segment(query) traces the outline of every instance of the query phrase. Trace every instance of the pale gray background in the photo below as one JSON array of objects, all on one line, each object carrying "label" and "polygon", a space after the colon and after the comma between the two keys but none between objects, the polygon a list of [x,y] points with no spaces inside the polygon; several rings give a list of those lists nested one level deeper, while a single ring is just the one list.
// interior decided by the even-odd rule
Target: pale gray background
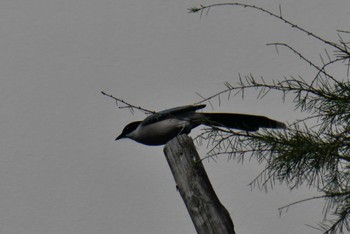
[{"label": "pale gray background", "polygon": [[[0,234],[48,234],[183,233],[195,233],[191,220],[177,191],[161,147],[148,147],[126,140],[114,143],[114,138],[118,135],[126,123],[143,118],[141,113],[131,114],[126,110],[117,109],[112,100],[99,94],[102,90],[133,103],[153,110],[193,103],[200,100],[196,92],[208,96],[222,90],[224,81],[236,82],[239,73],[262,75],[268,80],[290,75],[313,76],[315,72],[291,53],[282,49],[278,56],[274,48],[264,45],[271,42],[287,42],[317,61],[324,45],[309,38],[275,19],[254,10],[230,7],[212,9],[207,16],[187,13],[187,8],[210,2],[195,0],[1,0],[0,5],[0,108],[1,155],[0,160]],[[302,233],[319,233],[304,224],[314,224],[322,218],[323,201],[314,201],[293,207],[279,217],[278,208],[289,203],[318,194],[314,190],[306,188],[291,192],[283,185],[267,193],[251,189],[248,185],[261,169],[254,161],[239,164],[224,157],[212,161],[205,161],[205,166],[219,197],[230,213],[239,234]],[[263,1],[247,1],[277,12],[280,3],[285,17],[302,26],[329,39],[337,40],[336,29],[349,29],[350,1],[309,0],[305,1],[267,0]],[[260,101],[252,91],[245,100],[233,96],[229,102],[223,96],[221,107],[215,102],[215,111],[252,113],[265,115],[290,123],[302,115],[294,111],[290,103],[283,104],[279,96],[272,95]],[[199,150],[203,155],[207,149],[202,145]]]}]

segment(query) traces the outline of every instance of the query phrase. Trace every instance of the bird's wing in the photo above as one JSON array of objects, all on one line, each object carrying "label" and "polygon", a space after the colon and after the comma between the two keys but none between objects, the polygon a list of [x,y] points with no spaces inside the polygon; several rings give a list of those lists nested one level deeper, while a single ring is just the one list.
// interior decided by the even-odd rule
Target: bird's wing
[{"label": "bird's wing", "polygon": [[199,109],[201,109],[205,107],[207,105],[203,104],[200,104],[202,105],[190,105],[177,107],[160,111],[153,114],[147,117],[143,120],[142,125],[145,126],[160,121],[174,117],[174,116],[189,112],[193,112]]}]

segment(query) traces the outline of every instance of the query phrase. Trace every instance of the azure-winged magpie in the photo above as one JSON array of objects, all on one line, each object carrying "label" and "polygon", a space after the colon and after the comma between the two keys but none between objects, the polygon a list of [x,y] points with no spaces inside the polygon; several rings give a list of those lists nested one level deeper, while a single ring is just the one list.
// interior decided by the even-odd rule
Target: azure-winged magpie
[{"label": "azure-winged magpie", "polygon": [[207,106],[203,104],[201,105],[190,105],[177,107],[157,112],[147,117],[142,121],[138,121],[130,123],[125,127],[120,135],[115,139],[118,140],[124,138],[128,138],[140,143],[147,145],[161,145],[165,144],[173,138],[180,134],[189,134],[192,129],[202,124],[208,126],[212,126],[238,129],[248,131],[256,131],[260,128],[287,128],[284,123],[261,116],[243,114],[233,113],[209,113],[195,112]]}]

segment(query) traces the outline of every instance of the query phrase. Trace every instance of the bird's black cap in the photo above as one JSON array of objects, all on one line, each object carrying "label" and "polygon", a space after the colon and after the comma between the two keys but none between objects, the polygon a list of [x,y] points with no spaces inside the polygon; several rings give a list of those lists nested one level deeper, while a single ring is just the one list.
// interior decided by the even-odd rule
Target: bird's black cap
[{"label": "bird's black cap", "polygon": [[137,121],[135,122],[129,123],[129,124],[125,126],[122,132],[115,140],[118,140],[123,138],[127,138],[127,135],[133,131],[139,126],[142,121]]}]

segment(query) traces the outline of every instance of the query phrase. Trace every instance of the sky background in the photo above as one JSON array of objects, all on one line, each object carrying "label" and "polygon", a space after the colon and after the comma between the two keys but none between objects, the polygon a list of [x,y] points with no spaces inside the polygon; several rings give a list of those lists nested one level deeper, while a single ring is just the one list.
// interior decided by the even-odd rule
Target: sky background
[{"label": "sky background", "polygon": [[[299,75],[309,79],[315,75],[315,71],[286,49],[280,49],[277,55],[275,48],[265,44],[273,42],[284,42],[303,52],[305,56],[320,64],[319,53],[324,53],[323,44],[256,10],[236,7],[223,7],[211,9],[208,15],[189,14],[187,8],[216,2],[193,0],[1,0],[0,5],[0,132],[1,136],[0,175],[0,234],[56,234],[175,233],[196,233],[191,220],[178,192],[163,153],[163,147],[151,147],[138,144],[130,140],[113,141],[126,124],[144,118],[142,112],[132,115],[129,111],[117,108],[113,100],[104,96],[99,92],[104,91],[138,106],[153,110],[160,110],[180,105],[190,104],[201,100],[197,93],[207,97],[224,89],[224,82],[236,83],[240,74],[250,74],[270,80]],[[266,193],[247,186],[262,169],[254,160],[238,163],[223,156],[215,160],[204,161],[205,167],[220,200],[230,213],[238,234],[304,233],[320,233],[306,225],[316,225],[322,218],[323,201],[314,201],[294,206],[280,216],[277,208],[317,194],[315,190],[303,187],[291,192],[283,184]],[[350,4],[349,0],[311,0],[305,1],[267,0],[263,1],[244,1],[278,13],[279,3],[285,18],[329,40],[337,40],[337,29],[349,30]],[[221,104],[213,100],[214,110],[208,106],[206,110],[259,114],[290,123],[302,116],[289,101],[283,103],[279,95],[272,95],[257,101],[255,92],[249,92],[244,100],[239,97],[221,97]],[[198,151],[204,156],[208,148],[198,145]],[[339,77],[345,74],[339,70]]]}]

